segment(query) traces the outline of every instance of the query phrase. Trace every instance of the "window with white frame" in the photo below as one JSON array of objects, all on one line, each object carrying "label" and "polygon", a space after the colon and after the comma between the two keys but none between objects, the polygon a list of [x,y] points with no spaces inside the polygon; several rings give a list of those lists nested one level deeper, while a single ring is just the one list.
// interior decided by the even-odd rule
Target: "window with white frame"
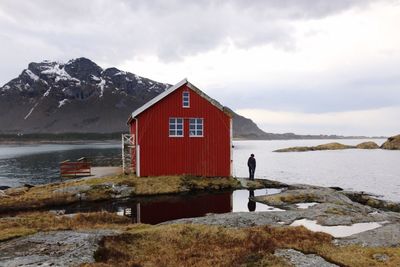
[{"label": "window with white frame", "polygon": [[189,121],[189,136],[192,137],[203,137],[204,129],[204,127],[203,122],[204,122],[203,118],[190,118]]},{"label": "window with white frame", "polygon": [[185,108],[189,108],[190,106],[190,95],[189,91],[183,91],[182,96],[182,106]]},{"label": "window with white frame", "polygon": [[184,126],[183,118],[169,118],[169,137],[182,137],[184,136],[183,132]]}]

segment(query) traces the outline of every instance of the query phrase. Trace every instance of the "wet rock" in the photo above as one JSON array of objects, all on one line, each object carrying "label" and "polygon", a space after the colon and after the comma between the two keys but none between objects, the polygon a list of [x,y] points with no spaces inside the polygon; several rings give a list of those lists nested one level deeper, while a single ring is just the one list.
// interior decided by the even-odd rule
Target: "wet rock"
[{"label": "wet rock", "polygon": [[304,254],[296,250],[290,249],[280,249],[275,252],[275,256],[282,257],[284,258],[294,266],[299,267],[312,267],[316,266],[323,267],[330,267],[339,266],[334,264],[333,264],[326,261],[326,260],[319,256],[314,254]]},{"label": "wet rock", "polygon": [[381,147],[382,149],[395,150],[400,150],[400,135],[396,135],[396,136],[389,137],[387,141],[383,143]]},{"label": "wet rock", "polygon": [[375,142],[369,141],[368,142],[364,142],[357,145],[356,148],[361,149],[378,149],[379,147]]},{"label": "wet rock", "polygon": [[11,188],[8,186],[0,186],[0,190],[5,190]]},{"label": "wet rock", "polygon": [[94,231],[60,231],[41,233],[0,243],[0,266],[8,267],[15,266],[76,266],[83,263],[94,261],[93,254],[98,247],[98,243],[103,236],[115,234],[118,232],[107,230],[96,230]]}]

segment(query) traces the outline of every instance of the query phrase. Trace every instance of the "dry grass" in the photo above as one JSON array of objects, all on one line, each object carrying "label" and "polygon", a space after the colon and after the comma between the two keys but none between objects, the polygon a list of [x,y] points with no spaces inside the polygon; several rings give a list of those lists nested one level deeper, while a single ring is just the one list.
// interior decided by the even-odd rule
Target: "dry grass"
[{"label": "dry grass", "polygon": [[[88,267],[109,266],[290,266],[284,260],[273,255],[275,249],[290,248],[307,253],[317,254],[324,258],[328,261],[343,266],[400,266],[400,248],[367,248],[354,245],[350,246],[338,247],[332,244],[332,236],[322,233],[314,233],[302,227],[256,227],[241,229],[227,228],[216,226],[194,225],[167,225],[150,227],[141,225],[131,227],[126,233],[116,236],[104,238],[100,243],[100,247],[95,254],[96,263],[83,265]],[[386,254],[390,260],[383,262],[373,256],[377,254]]]},{"label": "dry grass", "polygon": [[51,213],[45,212],[35,212],[21,215],[14,217],[6,217],[0,219],[0,241],[6,240],[35,233],[41,231],[64,230],[93,229],[98,228],[117,229],[122,228],[130,223],[129,218],[118,216],[115,214],[103,212],[80,214],[71,217],[65,216],[57,216]]},{"label": "dry grass", "polygon": [[100,247],[95,256],[97,262],[85,266],[242,266],[289,266],[284,260],[273,255],[274,250],[278,248],[293,247],[300,249],[309,249],[315,246],[331,242],[331,236],[321,233],[313,233],[302,227],[292,228],[277,228],[263,227],[244,229],[238,229],[199,225],[166,225],[140,229],[133,228],[128,232],[118,236],[104,238],[101,242]]},{"label": "dry grass", "polygon": [[216,178],[200,177],[187,176],[181,178],[181,187],[186,188],[189,190],[193,191],[200,190],[220,190],[235,189],[240,188],[241,184],[238,180],[231,177],[221,178],[220,177]]},{"label": "dry grass", "polygon": [[[303,227],[276,227],[226,228],[218,226],[194,225],[189,224],[153,226],[138,224],[130,224],[130,219],[105,212],[82,214],[70,217],[38,212],[24,214],[14,217],[0,218],[0,241],[31,234],[41,231],[65,230],[102,229],[118,229],[122,231],[121,235],[104,237],[100,243],[100,247],[95,254],[96,263],[82,265],[91,267],[98,266],[290,266],[283,259],[273,255],[276,249],[295,249],[307,254],[317,254],[324,258],[328,261],[343,266],[400,266],[400,248],[368,248],[354,245],[339,247],[332,244],[332,238],[329,234],[311,232]],[[387,255],[388,260],[383,262],[376,255]]]}]

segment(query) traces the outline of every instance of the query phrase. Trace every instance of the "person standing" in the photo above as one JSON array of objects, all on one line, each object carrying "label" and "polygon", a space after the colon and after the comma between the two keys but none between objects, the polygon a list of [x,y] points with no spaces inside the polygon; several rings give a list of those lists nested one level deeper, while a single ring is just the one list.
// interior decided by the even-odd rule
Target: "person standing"
[{"label": "person standing", "polygon": [[255,154],[251,154],[251,156],[249,157],[247,165],[248,165],[249,171],[249,178],[250,180],[254,180],[254,175],[256,167],[256,161],[254,155]]}]

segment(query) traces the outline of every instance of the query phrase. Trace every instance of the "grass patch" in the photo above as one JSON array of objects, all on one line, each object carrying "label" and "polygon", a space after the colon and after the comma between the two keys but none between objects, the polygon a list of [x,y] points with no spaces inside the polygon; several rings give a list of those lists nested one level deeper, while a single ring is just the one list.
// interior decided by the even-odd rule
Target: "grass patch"
[{"label": "grass patch", "polygon": [[70,217],[66,216],[57,216],[51,213],[45,212],[35,212],[20,215],[15,217],[8,217],[0,218],[0,241],[4,241],[10,239],[36,233],[40,231],[65,230],[94,229],[102,228],[113,229],[118,229],[122,228],[130,223],[129,218],[118,216],[114,214],[106,212],[82,213]]},{"label": "grass patch", "polygon": [[[100,247],[95,254],[96,262],[84,265],[88,267],[101,266],[291,266],[286,262],[273,254],[276,249],[295,249],[307,254],[311,253],[319,255],[328,261],[343,266],[400,266],[400,248],[375,248],[361,247],[356,245],[339,247],[332,244],[332,237],[328,234],[311,232],[303,227],[257,227],[237,229],[214,226],[180,224],[182,225],[167,225],[147,227],[143,226],[132,226],[126,233],[116,236],[104,237],[100,243]],[[387,261],[380,261],[376,254],[389,256]]]},{"label": "grass patch", "polygon": [[96,263],[83,264],[82,266],[120,266],[290,266],[285,260],[273,255],[276,249],[294,249],[307,254],[316,254],[324,258],[328,261],[343,266],[400,266],[400,247],[380,248],[371,248],[354,245],[338,247],[332,244],[332,237],[324,233],[312,232],[303,227],[274,227],[228,228],[217,226],[186,224],[152,226],[139,224],[131,224],[128,218],[105,212],[81,214],[71,217],[38,212],[24,214],[14,217],[0,218],[0,241],[31,234],[41,231],[65,230],[106,229],[119,229],[122,233],[115,236],[107,236],[102,239],[95,254]]},{"label": "grass patch", "polygon": [[182,177],[181,183],[181,187],[186,188],[191,191],[200,190],[223,190],[240,188],[241,185],[240,182],[232,177],[224,177],[212,178],[204,177],[184,176],[186,177]]}]

